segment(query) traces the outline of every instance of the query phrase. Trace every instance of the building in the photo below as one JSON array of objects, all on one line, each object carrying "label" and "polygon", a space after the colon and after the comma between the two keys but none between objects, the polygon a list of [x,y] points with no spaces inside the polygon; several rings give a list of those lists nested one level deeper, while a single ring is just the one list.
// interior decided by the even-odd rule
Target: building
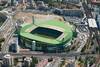
[{"label": "building", "polygon": [[20,3],[26,3],[24,2],[28,3],[27,2],[31,3],[35,0],[16,0]]},{"label": "building", "polygon": [[80,2],[80,0],[63,0],[64,2],[71,3],[79,4]]},{"label": "building", "polygon": [[91,0],[92,3],[96,4],[100,4],[100,0]]},{"label": "building", "polygon": [[100,15],[96,15],[96,19],[98,28],[100,29]]},{"label": "building", "polygon": [[83,11],[79,9],[64,9],[63,11],[63,15],[72,17],[76,17],[80,18],[84,17]]},{"label": "building", "polygon": [[46,59],[42,60],[35,66],[38,67],[48,67],[46,65],[48,64],[48,60]]},{"label": "building", "polygon": [[15,5],[16,1],[17,0],[7,0],[9,5],[11,6]]},{"label": "building", "polygon": [[95,19],[90,18],[89,20],[88,18],[88,23],[90,28],[97,28],[97,24]]},{"label": "building", "polygon": [[13,58],[8,54],[4,56],[3,63],[3,67],[9,67],[13,66]]},{"label": "building", "polygon": [[27,56],[24,60],[24,67],[30,67],[32,60],[32,58],[28,57]]},{"label": "building", "polygon": [[0,0],[0,7],[3,6],[1,7],[5,7],[6,3],[7,5],[7,0]]},{"label": "building", "polygon": [[[71,25],[70,25],[67,23],[61,22],[63,21],[51,20],[47,20],[49,21],[44,21],[42,24],[42,21],[37,21],[33,24],[23,24],[21,29],[20,32],[20,38],[18,39],[20,39],[19,43],[20,41],[20,46],[22,46],[22,48],[28,48],[32,50],[40,51],[49,52],[49,51],[52,52],[59,52],[63,50],[65,45],[65,43],[70,42],[73,36],[72,28]],[[40,22],[36,24],[35,24],[36,22]]]},{"label": "building", "polygon": [[4,62],[0,60],[0,67],[2,67],[3,63]]}]

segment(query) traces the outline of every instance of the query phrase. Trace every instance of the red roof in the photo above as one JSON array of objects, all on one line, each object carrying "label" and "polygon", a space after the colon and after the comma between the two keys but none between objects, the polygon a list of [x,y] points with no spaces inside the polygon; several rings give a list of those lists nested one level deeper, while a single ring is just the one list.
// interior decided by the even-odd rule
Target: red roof
[{"label": "red roof", "polygon": [[43,67],[49,62],[47,61],[49,60],[45,59],[43,60],[39,63],[38,63],[36,67]]},{"label": "red roof", "polygon": [[100,3],[100,0],[91,0],[91,2],[96,4],[97,2],[97,4]]}]

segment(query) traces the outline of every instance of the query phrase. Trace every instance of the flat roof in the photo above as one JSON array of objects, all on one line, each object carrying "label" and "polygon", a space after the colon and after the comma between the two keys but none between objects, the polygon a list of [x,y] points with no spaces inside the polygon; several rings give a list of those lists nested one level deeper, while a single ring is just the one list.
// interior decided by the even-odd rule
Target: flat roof
[{"label": "flat roof", "polygon": [[93,18],[89,19],[88,20],[89,27],[96,28],[97,28],[97,25],[95,19],[91,19]]}]

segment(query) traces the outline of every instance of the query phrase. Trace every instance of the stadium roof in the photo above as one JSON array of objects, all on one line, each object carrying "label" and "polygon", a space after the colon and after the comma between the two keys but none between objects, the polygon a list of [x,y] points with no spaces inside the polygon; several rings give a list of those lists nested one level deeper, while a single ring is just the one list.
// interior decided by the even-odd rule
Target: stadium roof
[{"label": "stadium roof", "polygon": [[[65,22],[54,20],[47,20],[49,21],[45,21],[43,22],[39,21],[36,23],[35,21],[35,24],[31,24],[27,23],[28,24],[23,24],[21,29],[20,34],[21,36],[29,39],[43,42],[50,44],[59,44],[63,42],[68,41],[71,39],[72,39],[72,35],[73,35],[71,26],[68,24],[63,23]],[[37,27],[38,29],[38,27],[52,29],[62,32],[62,33],[59,37],[55,38],[48,37],[36,35],[37,34],[32,34],[31,31],[35,30]],[[55,34],[57,33],[52,33]]]}]

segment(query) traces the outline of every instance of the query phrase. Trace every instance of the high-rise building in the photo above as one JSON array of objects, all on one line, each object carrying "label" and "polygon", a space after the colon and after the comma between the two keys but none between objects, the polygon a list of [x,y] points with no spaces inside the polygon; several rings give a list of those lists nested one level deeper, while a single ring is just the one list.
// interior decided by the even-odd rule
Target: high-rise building
[{"label": "high-rise building", "polygon": [[8,54],[4,56],[3,63],[3,67],[9,67],[13,65],[13,61],[12,57]]},{"label": "high-rise building", "polygon": [[[72,30],[69,24],[64,24],[66,23],[55,20],[49,20],[48,22],[46,21],[42,22],[44,23],[39,23],[39,20],[38,22],[36,21],[35,23],[38,23],[38,26],[34,24],[25,25],[23,24],[21,29],[20,30],[20,39],[19,39],[21,44],[19,45],[21,45],[27,49],[29,49],[33,51],[34,50],[38,51],[51,52],[59,52],[63,51],[65,44],[66,43],[71,41],[69,40],[71,40],[73,36],[72,37],[73,33]],[[27,31],[25,30],[29,29],[30,30],[26,32],[28,33],[27,34],[23,34],[23,33],[27,33],[23,31]],[[49,25],[51,27],[45,27]],[[58,38],[59,38],[59,40],[55,40]],[[31,27],[30,25],[32,25],[32,29]],[[67,29],[66,30],[66,31],[63,30]],[[39,35],[41,36],[36,36]]]}]

